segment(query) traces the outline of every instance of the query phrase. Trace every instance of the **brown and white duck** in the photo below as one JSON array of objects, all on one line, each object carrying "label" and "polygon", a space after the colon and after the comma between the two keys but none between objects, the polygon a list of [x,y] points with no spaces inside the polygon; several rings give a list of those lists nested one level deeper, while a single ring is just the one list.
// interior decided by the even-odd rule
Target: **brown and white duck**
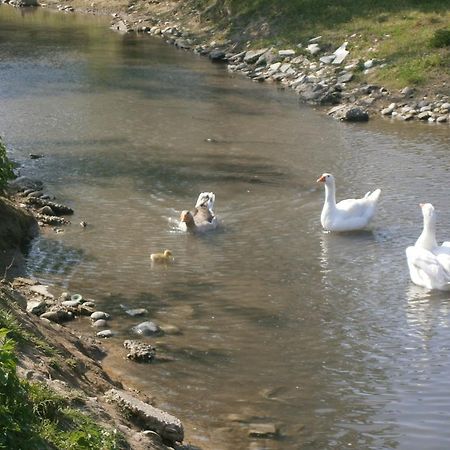
[{"label": "brown and white duck", "polygon": [[207,193],[206,192],[199,195],[195,208],[192,212],[187,210],[182,211],[180,218],[180,228],[185,231],[194,232],[192,233],[209,231],[217,228],[218,222],[217,217],[214,213],[213,209],[215,200],[215,194],[211,192]]}]

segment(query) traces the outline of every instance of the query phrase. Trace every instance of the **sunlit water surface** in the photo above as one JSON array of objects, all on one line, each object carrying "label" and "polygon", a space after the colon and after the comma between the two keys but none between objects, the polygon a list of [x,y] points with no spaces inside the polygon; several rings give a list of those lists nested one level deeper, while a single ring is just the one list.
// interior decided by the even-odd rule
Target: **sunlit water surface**
[{"label": "sunlit water surface", "polygon": [[[104,366],[126,381],[157,398],[158,404],[186,422],[188,440],[209,449],[319,449],[332,448],[434,450],[450,448],[450,302],[448,293],[430,294],[410,283],[403,250],[417,238],[421,228],[420,201],[433,202],[438,212],[439,239],[450,238],[449,156],[449,127],[375,121],[364,125],[341,125],[298,103],[293,93],[252,83],[201,57],[169,47],[154,38],[115,34],[107,29],[108,20],[41,11],[21,11],[0,5],[0,133],[22,167],[20,173],[44,180],[47,191],[76,210],[63,234],[47,233],[35,240],[28,257],[28,274],[91,298],[112,315],[111,329],[117,333]],[[360,194],[380,186],[383,192],[378,213],[370,231],[343,235],[324,234],[318,222],[324,194],[314,180],[324,171],[335,173],[339,199]],[[182,334],[149,339],[169,361],[141,366],[124,359],[123,339],[131,337],[130,327],[145,319],[178,327]],[[200,191],[216,191],[220,230],[201,237],[186,236],[175,228],[180,211],[192,207]],[[280,429],[279,439],[252,441],[246,423],[275,423]],[[150,267],[149,253],[171,248],[176,262],[170,267]],[[149,313],[143,320],[126,316],[121,305],[147,308]],[[43,153],[43,159],[29,160],[28,153]],[[81,318],[74,326],[89,327]],[[82,219],[89,224],[85,229],[77,225]]]}]

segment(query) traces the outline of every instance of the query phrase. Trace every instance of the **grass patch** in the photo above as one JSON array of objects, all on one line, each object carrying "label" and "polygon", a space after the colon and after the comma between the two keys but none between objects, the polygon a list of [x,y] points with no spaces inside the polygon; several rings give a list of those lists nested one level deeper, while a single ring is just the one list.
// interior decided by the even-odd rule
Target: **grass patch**
[{"label": "grass patch", "polygon": [[[208,18],[227,30],[229,37],[246,41],[250,40],[254,46],[264,47],[272,45],[294,48],[300,43],[305,46],[310,38],[321,35],[321,47],[329,47],[332,52],[346,40],[350,53],[348,60],[360,60],[376,59],[387,66],[382,71],[374,70],[370,75],[370,82],[382,81],[389,87],[403,87],[407,84],[411,85],[433,84],[438,73],[442,81],[450,82],[450,67],[441,63],[446,61],[449,54],[450,30],[442,26],[450,22],[450,0],[431,0],[424,2],[417,0],[399,0],[394,2],[386,0],[362,0],[358,2],[351,0],[258,0],[202,0],[195,0],[195,6],[205,9]],[[266,34],[259,31],[263,28],[269,30]]]},{"label": "grass patch", "polygon": [[12,334],[10,330],[0,329],[0,449],[5,450],[15,449],[26,450],[38,450],[51,448],[65,450],[116,450],[128,448],[121,435],[114,430],[109,430],[97,424],[94,419],[71,407],[68,399],[62,397],[54,392],[45,385],[40,383],[29,383],[18,378],[16,370],[15,342],[7,336]]},{"label": "grass patch", "polygon": [[43,351],[45,355],[54,357],[58,356],[56,349],[47,343],[47,342],[24,329],[19,323],[12,313],[1,307],[0,308],[0,328],[4,328],[8,330],[8,336],[20,344],[26,343],[31,344]]}]

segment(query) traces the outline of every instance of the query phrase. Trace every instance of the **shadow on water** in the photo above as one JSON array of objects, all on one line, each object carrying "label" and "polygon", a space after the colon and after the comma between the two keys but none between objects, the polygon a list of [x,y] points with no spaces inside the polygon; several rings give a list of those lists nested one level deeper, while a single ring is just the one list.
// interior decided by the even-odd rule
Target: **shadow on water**
[{"label": "shadow on water", "polygon": [[[100,159],[96,155],[62,154],[46,164],[72,168],[72,173],[67,175],[64,185],[76,184],[80,183],[80,176],[86,181],[95,179],[97,184],[120,177],[132,177],[134,182],[138,183],[140,189],[154,190],[153,180],[157,180],[160,191],[167,189],[176,193],[186,192],[186,188],[195,185],[207,186],[214,183],[227,183],[262,184],[279,185],[289,180],[290,176],[283,166],[276,167],[263,157],[254,156],[250,158],[233,155],[205,153],[178,155],[176,160],[167,162],[167,149],[153,147],[147,161],[129,159],[126,150],[116,151],[112,148],[108,158]],[[141,180],[146,180],[145,186],[140,185]]]}]

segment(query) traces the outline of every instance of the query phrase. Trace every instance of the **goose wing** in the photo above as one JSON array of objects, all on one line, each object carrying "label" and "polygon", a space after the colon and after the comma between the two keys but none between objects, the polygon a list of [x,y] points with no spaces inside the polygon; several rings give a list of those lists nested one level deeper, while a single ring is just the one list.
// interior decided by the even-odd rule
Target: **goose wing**
[{"label": "goose wing", "polygon": [[411,246],[406,249],[407,260],[411,279],[415,284],[431,289],[450,290],[450,274],[442,263],[450,263],[450,255],[443,254],[438,256],[427,250],[419,247]]}]

